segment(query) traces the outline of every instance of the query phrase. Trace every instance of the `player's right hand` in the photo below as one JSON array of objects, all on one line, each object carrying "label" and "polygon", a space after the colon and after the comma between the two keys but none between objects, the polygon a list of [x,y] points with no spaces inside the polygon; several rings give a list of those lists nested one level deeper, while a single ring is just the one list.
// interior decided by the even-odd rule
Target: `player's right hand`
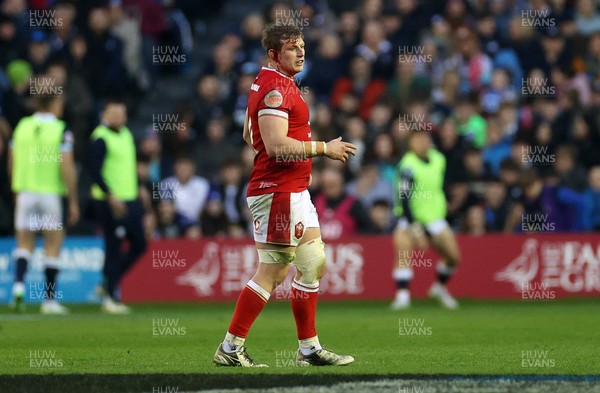
[{"label": "player's right hand", "polygon": [[74,202],[70,203],[69,202],[68,209],[69,213],[68,218],[68,225],[73,226],[79,221],[80,217],[80,211],[78,203]]},{"label": "player's right hand", "polygon": [[350,143],[342,141],[342,137],[339,137],[326,143],[327,149],[325,156],[329,158],[335,160],[339,160],[345,163],[348,159],[350,155],[356,155],[357,147]]},{"label": "player's right hand", "polygon": [[127,211],[127,206],[124,201],[121,200],[116,197],[112,194],[109,194],[107,198],[108,203],[114,218],[119,219],[123,218],[126,215]]}]

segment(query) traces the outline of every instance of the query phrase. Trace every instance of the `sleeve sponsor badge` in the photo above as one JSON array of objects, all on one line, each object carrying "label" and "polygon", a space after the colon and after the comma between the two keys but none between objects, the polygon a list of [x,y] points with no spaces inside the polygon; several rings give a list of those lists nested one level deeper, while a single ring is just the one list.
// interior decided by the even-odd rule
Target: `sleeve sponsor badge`
[{"label": "sleeve sponsor badge", "polygon": [[283,102],[283,96],[279,91],[275,90],[272,90],[266,94],[264,98],[264,102],[267,107],[272,108],[277,108],[281,106]]}]

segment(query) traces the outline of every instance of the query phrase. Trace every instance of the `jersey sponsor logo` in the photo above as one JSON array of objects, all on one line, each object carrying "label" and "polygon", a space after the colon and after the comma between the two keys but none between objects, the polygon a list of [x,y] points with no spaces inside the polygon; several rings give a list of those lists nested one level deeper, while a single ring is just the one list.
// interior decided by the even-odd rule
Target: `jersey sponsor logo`
[{"label": "jersey sponsor logo", "polygon": [[279,91],[275,90],[272,90],[266,94],[264,98],[264,102],[267,107],[272,108],[277,108],[281,106],[283,102],[283,96]]},{"label": "jersey sponsor logo", "polygon": [[251,90],[255,91],[259,91],[260,86],[256,84],[253,83],[251,86]]},{"label": "jersey sponsor logo", "polygon": [[261,189],[265,188],[269,188],[278,186],[278,184],[271,182],[261,182],[259,188]]},{"label": "jersey sponsor logo", "polygon": [[304,231],[304,226],[302,222],[298,222],[295,226],[295,237],[298,239],[302,238]]}]

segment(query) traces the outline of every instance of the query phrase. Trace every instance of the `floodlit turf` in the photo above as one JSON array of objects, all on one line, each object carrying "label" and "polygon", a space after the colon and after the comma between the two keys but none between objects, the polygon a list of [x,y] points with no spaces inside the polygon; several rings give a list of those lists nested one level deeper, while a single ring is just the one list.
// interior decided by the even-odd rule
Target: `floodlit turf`
[{"label": "floodlit turf", "polygon": [[600,374],[599,348],[600,339],[598,299],[581,299],[539,303],[463,301],[458,311],[446,311],[430,301],[415,302],[411,310],[400,312],[390,312],[388,302],[320,303],[318,313],[319,336],[324,345],[340,353],[351,354],[356,358],[355,364],[345,367],[298,368],[293,365],[296,347],[295,327],[289,304],[285,301],[271,301],[255,324],[247,341],[249,352],[255,360],[269,364],[269,369],[247,369],[215,367],[212,363],[212,356],[226,329],[234,304],[136,305],[131,316],[108,316],[100,313],[97,306],[71,306],[72,314],[65,317],[50,317],[37,314],[37,306],[30,306],[26,314],[14,315],[5,307],[0,308],[0,336],[2,340],[0,374],[214,374],[200,379],[211,385],[210,380],[232,374],[244,374],[249,377],[259,374],[333,374],[349,377],[354,374],[386,376],[416,374],[487,374]]}]

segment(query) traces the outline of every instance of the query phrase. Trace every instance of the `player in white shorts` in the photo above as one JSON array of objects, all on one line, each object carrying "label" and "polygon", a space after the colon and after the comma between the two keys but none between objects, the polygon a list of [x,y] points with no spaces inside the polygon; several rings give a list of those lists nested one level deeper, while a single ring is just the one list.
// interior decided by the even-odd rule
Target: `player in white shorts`
[{"label": "player in white shorts", "polygon": [[312,170],[312,157],[323,156],[344,162],[355,153],[356,147],[338,138],[327,143],[312,141],[308,107],[292,77],[304,68],[304,43],[302,33],[297,27],[271,24],[263,31],[263,44],[269,58],[269,67],[263,67],[251,87],[244,129],[244,140],[257,152],[247,192],[247,201],[253,215],[254,235],[259,258],[259,265],[256,273],[241,292],[230,325],[223,341],[218,347],[213,359],[216,364],[221,366],[266,367],[252,359],[245,350],[245,341],[251,326],[266,304],[272,292],[287,276],[292,264],[296,267],[296,274],[292,284],[290,300],[298,335],[298,350],[295,363],[300,366],[345,365],[355,361],[352,356],[337,354],[321,346],[316,329],[316,310],[320,279],[325,269],[325,253],[316,212],[307,190]]},{"label": "player in white shorts", "polygon": [[[62,195],[68,195],[69,224],[75,224],[79,218],[79,210],[77,198],[77,178],[73,155],[73,134],[66,127],[64,122],[58,119],[62,115],[63,98],[59,96],[53,97],[40,96],[35,98],[39,110],[31,116],[23,117],[15,129],[11,142],[10,159],[12,189],[16,194],[15,223],[17,246],[13,253],[16,267],[13,289],[13,305],[18,312],[24,311],[26,294],[30,300],[42,300],[41,312],[45,314],[64,314],[69,311],[57,301],[63,296],[56,288],[56,282],[59,271],[59,255],[64,236],[62,202]],[[37,233],[42,233],[44,240],[44,261],[46,281],[43,287],[36,285],[26,292],[25,275],[35,244]]]}]

